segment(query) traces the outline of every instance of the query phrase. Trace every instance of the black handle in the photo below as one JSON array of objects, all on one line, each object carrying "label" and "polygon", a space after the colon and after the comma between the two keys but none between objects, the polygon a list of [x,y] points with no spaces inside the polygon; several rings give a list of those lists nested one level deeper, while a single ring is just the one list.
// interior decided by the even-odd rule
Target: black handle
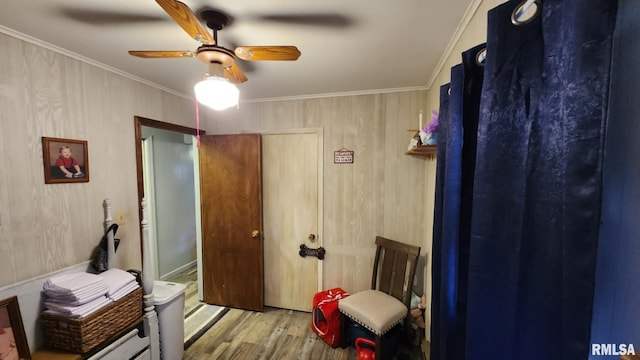
[{"label": "black handle", "polygon": [[305,244],[301,244],[300,246],[299,255],[302,257],[310,256],[314,256],[318,258],[319,260],[323,260],[325,255],[326,251],[323,247],[320,247],[316,249],[308,248]]}]

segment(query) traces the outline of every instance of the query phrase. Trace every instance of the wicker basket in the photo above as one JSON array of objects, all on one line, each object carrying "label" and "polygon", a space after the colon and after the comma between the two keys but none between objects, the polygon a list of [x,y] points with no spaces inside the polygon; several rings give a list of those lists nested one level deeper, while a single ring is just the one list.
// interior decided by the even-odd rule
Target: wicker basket
[{"label": "wicker basket", "polygon": [[129,327],[141,319],[142,315],[142,289],[138,288],[131,293],[84,318],[74,319],[45,313],[41,314],[40,319],[45,339],[45,343],[49,347],[75,353],[86,354],[115,335]]}]

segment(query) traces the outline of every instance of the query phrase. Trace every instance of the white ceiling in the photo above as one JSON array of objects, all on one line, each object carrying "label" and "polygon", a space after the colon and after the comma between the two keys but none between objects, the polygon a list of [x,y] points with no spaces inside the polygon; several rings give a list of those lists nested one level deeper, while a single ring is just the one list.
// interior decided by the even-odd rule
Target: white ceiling
[{"label": "white ceiling", "polygon": [[[471,0],[251,0],[183,0],[195,12],[206,7],[223,10],[234,18],[233,23],[218,33],[219,44],[231,49],[239,45],[296,45],[302,54],[297,61],[269,61],[251,62],[237,60],[249,80],[239,85],[241,101],[287,97],[313,96],[351,92],[363,92],[428,86],[436,67],[470,4]],[[62,49],[63,53],[79,55],[184,96],[192,97],[193,85],[202,79],[208,67],[194,58],[162,59],[144,59],[129,56],[127,50],[196,50],[200,43],[191,39],[154,0],[2,0],[4,11],[0,12],[0,25],[9,28],[0,31],[23,34]],[[295,24],[264,20],[264,15],[288,15],[292,14],[324,15],[337,21],[334,25]]]}]

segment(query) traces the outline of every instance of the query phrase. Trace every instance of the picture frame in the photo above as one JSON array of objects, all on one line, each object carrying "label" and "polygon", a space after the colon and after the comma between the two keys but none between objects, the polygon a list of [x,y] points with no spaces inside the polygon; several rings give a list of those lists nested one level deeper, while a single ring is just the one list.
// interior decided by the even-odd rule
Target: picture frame
[{"label": "picture frame", "polygon": [[15,359],[16,357],[21,360],[31,360],[31,355],[20,311],[17,297],[15,296],[0,301],[0,356],[7,359]]},{"label": "picture frame", "polygon": [[70,139],[46,137],[42,137],[43,160],[45,184],[89,182],[89,169],[88,146],[87,141]]}]

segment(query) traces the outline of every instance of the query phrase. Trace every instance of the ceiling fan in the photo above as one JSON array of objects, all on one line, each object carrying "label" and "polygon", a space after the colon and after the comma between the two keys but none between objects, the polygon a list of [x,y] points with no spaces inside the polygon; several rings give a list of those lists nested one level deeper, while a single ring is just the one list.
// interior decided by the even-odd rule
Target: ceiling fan
[{"label": "ceiling fan", "polygon": [[[221,11],[209,9],[200,12],[200,16],[206,25],[206,27],[187,5],[177,0],[155,0],[164,10],[189,36],[202,44],[195,51],[183,50],[172,50],[168,51],[156,50],[135,50],[129,51],[130,55],[143,58],[196,58],[202,62],[209,65],[209,73],[213,74],[223,71],[222,75],[232,83],[242,83],[248,80],[246,76],[236,62],[236,58],[248,61],[262,61],[266,60],[285,61],[296,61],[302,53],[294,46],[239,46],[232,50],[218,45],[217,33],[230,23],[230,17]],[[207,28],[212,29],[211,34]]]}]

